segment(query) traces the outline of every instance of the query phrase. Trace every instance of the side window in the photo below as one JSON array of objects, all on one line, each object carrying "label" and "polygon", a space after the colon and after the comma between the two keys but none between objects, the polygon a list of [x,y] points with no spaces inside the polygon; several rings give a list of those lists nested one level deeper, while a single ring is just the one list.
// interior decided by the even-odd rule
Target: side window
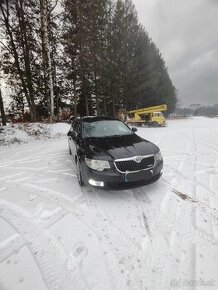
[{"label": "side window", "polygon": [[77,129],[78,122],[74,122],[72,125],[74,133],[75,131],[76,133],[76,127]]},{"label": "side window", "polygon": [[74,123],[73,126],[73,130],[76,134],[80,133],[80,128],[81,126],[80,121],[79,123],[78,121]]},{"label": "side window", "polygon": [[81,124],[82,123],[78,122],[75,130],[76,130],[76,133],[79,134],[80,132]]}]

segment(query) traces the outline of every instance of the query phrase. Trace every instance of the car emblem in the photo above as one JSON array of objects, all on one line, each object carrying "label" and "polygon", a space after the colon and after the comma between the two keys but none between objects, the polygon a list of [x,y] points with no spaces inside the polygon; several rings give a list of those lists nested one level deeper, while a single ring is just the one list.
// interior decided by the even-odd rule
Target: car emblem
[{"label": "car emblem", "polygon": [[135,160],[138,164],[139,163],[141,162],[143,158],[139,156],[138,157],[137,156]]}]

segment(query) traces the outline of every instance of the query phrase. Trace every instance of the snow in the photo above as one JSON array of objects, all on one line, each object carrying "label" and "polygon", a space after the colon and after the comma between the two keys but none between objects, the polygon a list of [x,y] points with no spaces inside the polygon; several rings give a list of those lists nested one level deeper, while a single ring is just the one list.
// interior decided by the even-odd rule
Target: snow
[{"label": "snow", "polygon": [[[28,129],[7,127],[4,137],[4,145],[10,144],[10,146],[0,146],[0,286],[1,290],[88,289],[123,289],[164,290],[185,288],[186,289],[218,289],[218,119],[193,118],[184,120],[170,120],[166,128],[139,128],[138,134],[160,146],[164,159],[164,174],[161,180],[151,185],[120,190],[105,190],[88,187],[80,188],[77,182],[75,165],[69,153],[66,135],[69,125],[65,124],[44,125],[34,124]],[[19,146],[10,141],[15,137],[21,141]],[[37,134],[30,134],[35,130],[40,130]]]},{"label": "snow", "polygon": [[25,124],[8,124],[8,125],[4,127],[0,127],[0,145],[7,145],[16,144],[27,143],[31,141],[38,140],[43,138],[45,139],[58,137],[64,134],[66,134],[69,127],[66,123],[47,124],[39,123],[30,123]]}]

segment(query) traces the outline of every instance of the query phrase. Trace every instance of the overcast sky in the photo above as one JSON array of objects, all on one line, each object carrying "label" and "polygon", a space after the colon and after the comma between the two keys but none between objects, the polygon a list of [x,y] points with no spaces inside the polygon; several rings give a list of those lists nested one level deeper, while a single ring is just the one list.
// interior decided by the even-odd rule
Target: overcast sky
[{"label": "overcast sky", "polygon": [[166,63],[171,78],[178,91],[179,104],[188,105],[194,103],[199,103],[203,105],[209,105],[218,104],[218,0],[132,0],[138,12],[140,22],[144,25],[150,36],[159,48]]}]

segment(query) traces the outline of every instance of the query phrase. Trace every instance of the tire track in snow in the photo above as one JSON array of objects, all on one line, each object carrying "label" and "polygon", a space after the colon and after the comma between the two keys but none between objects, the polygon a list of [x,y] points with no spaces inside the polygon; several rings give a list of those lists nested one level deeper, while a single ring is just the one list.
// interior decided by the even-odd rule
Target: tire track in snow
[{"label": "tire track in snow", "polygon": [[0,243],[0,263],[1,263],[6,259],[12,255],[13,253],[17,253],[24,245],[25,247],[25,242],[22,237],[18,234],[17,233],[13,235],[7,238],[7,239]]},{"label": "tire track in snow", "polygon": [[79,271],[75,272],[71,272],[67,269],[66,265],[68,260],[68,256],[63,248],[59,242],[52,236],[48,230],[44,230],[36,225],[30,215],[26,211],[15,205],[6,201],[0,200],[0,217],[10,224],[22,237],[25,241],[26,245],[29,249],[41,273],[45,283],[48,289],[55,290],[64,290],[71,289],[74,284],[76,289],[88,289],[86,282]]},{"label": "tire track in snow", "polygon": [[[25,242],[22,237],[18,234],[14,234],[2,242],[0,244],[0,263],[15,253],[17,253],[20,249],[26,245]],[[54,224],[58,221],[59,221],[68,214],[60,208],[56,208],[48,220],[46,218],[46,222],[43,218],[36,217],[35,219],[35,213],[34,216],[34,220],[37,225],[39,224],[43,225],[43,228],[47,228],[48,229]]]},{"label": "tire track in snow", "polygon": [[211,208],[207,205],[196,199],[191,198],[191,197],[186,194],[182,193],[179,191],[173,188],[172,187],[172,192],[174,193],[184,201],[188,201],[188,202],[192,203],[192,206],[197,209],[201,210],[202,214],[206,216],[206,217],[211,219],[211,224],[216,225],[218,225],[218,213],[217,209],[214,208],[214,209]]},{"label": "tire track in snow", "polygon": [[[188,225],[185,220],[181,219],[179,219],[177,215],[173,214],[171,215],[170,216],[168,212],[162,212],[163,214],[163,218],[162,222],[167,226],[172,229],[174,228],[176,232],[182,236],[186,236],[189,241],[203,247],[209,245],[217,247],[218,245],[218,240],[212,236],[199,229],[198,229],[191,225]],[[172,188],[170,184],[162,178],[163,181],[168,185],[170,185],[168,189],[169,192],[172,192]],[[154,208],[153,210],[157,212],[158,208],[153,206]],[[180,229],[180,233],[178,232],[178,228]],[[175,227],[175,225],[176,224],[179,226]]]},{"label": "tire track in snow", "polygon": [[[86,227],[97,237],[102,248],[107,248],[107,253],[106,257],[107,261],[105,261],[107,265],[110,264],[118,265],[121,269],[122,275],[117,275],[114,270],[112,271],[112,267],[107,267],[110,276],[112,280],[111,283],[115,285],[120,285],[124,285],[124,281],[122,276],[126,275],[126,281],[129,281],[129,285],[125,286],[131,287],[130,289],[137,289],[134,287],[132,288],[131,282],[133,283],[133,278],[129,279],[132,274],[132,269],[130,265],[132,266],[130,259],[125,257],[127,252],[132,251],[132,256],[130,255],[133,259],[135,254],[141,255],[141,245],[137,243],[133,240],[124,232],[113,224],[109,222],[107,217],[99,209],[93,199],[93,192],[88,198],[82,199],[86,196],[86,190],[81,197],[80,195],[74,199],[70,198],[65,195],[53,190],[36,185],[28,184],[23,185],[30,190],[34,190],[34,194],[35,194],[54,203],[63,208],[70,213]],[[75,209],[82,203],[80,202],[85,202],[92,211],[93,215],[87,219],[83,217],[88,215],[85,211],[83,214],[81,207],[79,211]],[[125,250],[121,256],[118,252],[120,245],[125,246],[126,252]],[[126,271],[123,260],[129,265]],[[105,226],[106,224],[111,232],[105,230]],[[120,288],[117,287],[114,289],[126,289],[122,287]],[[115,237],[112,242],[111,236]],[[93,222],[93,216],[94,218],[94,225]],[[115,241],[118,240],[119,242]]]},{"label": "tire track in snow", "polygon": [[[193,180],[193,179],[190,180],[189,176],[184,175],[182,172],[177,169],[176,169],[168,164],[166,164],[165,167],[168,168],[176,174],[177,177],[178,175],[184,179],[189,183],[193,185],[197,185],[203,188],[212,194],[213,194],[214,197],[217,197],[217,193],[214,191],[208,186],[201,182],[197,180]],[[169,182],[165,179],[164,179],[166,183],[167,183],[170,185],[172,184]]]},{"label": "tire track in snow", "polygon": [[2,181],[6,180],[6,182],[9,178],[9,182],[11,178],[12,179],[17,176],[20,176],[24,174],[24,172],[18,172],[20,173],[16,173],[5,176],[0,178],[0,181]]},{"label": "tire track in snow", "polygon": [[216,146],[215,149],[212,145],[211,147],[211,144],[204,142],[203,143],[202,141],[198,143],[198,145],[202,145],[209,148],[214,151],[216,155],[218,154],[218,150]]},{"label": "tire track in snow", "polygon": [[9,161],[2,162],[1,166],[0,167],[10,167],[14,165],[14,164],[21,165],[25,164],[32,163],[40,161],[40,162],[43,161],[47,162],[47,160],[53,160],[52,157],[58,158],[61,159],[59,158],[64,158],[64,156],[62,155],[55,155],[55,154],[51,156],[42,156],[38,157],[34,156],[31,158],[26,158],[17,160]]},{"label": "tire track in snow", "polygon": [[[175,233],[186,242],[188,241],[192,244],[201,247],[206,248],[210,245],[214,247],[215,250],[218,246],[218,243],[214,238],[189,224],[185,221],[174,214],[171,215],[170,212],[163,211],[158,207],[153,204],[148,204],[145,198],[146,192],[141,188],[141,194],[139,188],[139,192],[135,191],[133,192],[137,195],[136,198],[142,201],[143,209],[147,216],[148,223],[152,234],[152,231],[157,233],[157,228],[160,233],[162,228],[164,232],[167,232]],[[164,248],[164,244],[167,245],[163,241],[159,244],[154,245],[150,254],[155,257],[155,261],[154,266],[159,265],[157,271],[156,284],[155,284],[147,289],[168,289],[172,277],[177,277],[177,273],[176,271],[178,264],[174,258],[173,260],[170,254],[171,250],[166,247]],[[156,242],[159,236],[155,234],[154,237],[154,241]],[[168,251],[169,255],[165,253]]]},{"label": "tire track in snow", "polygon": [[[195,203],[193,203],[193,207],[197,208],[197,209],[201,210],[201,213],[206,217],[204,218],[208,218],[212,220],[212,224],[217,225],[218,223],[218,213],[217,209],[210,208],[210,207],[200,201],[196,200],[198,201]],[[209,193],[213,194],[213,198],[217,198],[217,194],[207,186],[200,182],[195,178],[194,180],[190,180],[190,179],[181,173],[177,173],[180,174],[180,178],[182,177],[192,185],[194,186],[198,186],[197,185],[205,189],[209,192],[208,197],[209,199],[210,197]],[[171,191],[176,190],[178,193],[179,191],[172,186],[170,182],[169,182],[164,178],[161,179],[166,183],[166,184],[171,186]],[[178,170],[171,167],[171,170],[174,170],[176,173],[177,171]]]},{"label": "tire track in snow", "polygon": [[[190,219],[190,223],[191,224],[187,223],[185,232],[185,225],[181,223],[182,218],[180,222],[178,218],[175,217],[175,222],[178,223],[178,229],[174,231],[179,235],[186,241],[186,240],[192,243],[192,246],[190,244],[190,249],[192,247],[191,254],[190,258],[192,261],[191,265],[192,273],[187,273],[191,279],[195,279],[196,275],[196,265],[195,267],[196,259],[196,246],[198,249],[203,249],[207,250],[209,246],[213,247],[214,251],[216,251],[218,244],[218,242],[214,235],[205,233],[203,230],[197,228],[195,214],[195,209],[199,209],[199,205],[196,203],[189,203],[185,204],[192,210],[192,215],[188,214],[193,220]],[[191,199],[196,201],[197,187],[199,185],[205,189],[206,188],[208,193],[207,196],[212,198],[211,192],[211,188],[201,182],[194,176],[194,178],[187,177],[180,172],[175,175],[177,179],[179,174],[179,176],[184,178],[184,181],[188,181],[192,187],[192,195]],[[197,148],[196,143],[194,139],[194,131],[192,136],[193,140],[193,162],[190,164],[193,164],[192,172],[196,172],[197,168],[197,164],[199,164],[197,156],[198,156]],[[174,185],[164,179],[162,180],[170,186],[170,191],[172,192]],[[207,207],[211,213],[214,219],[214,214],[209,207]],[[175,173],[176,170],[173,167],[172,169]],[[185,209],[184,205],[182,209]],[[185,182],[180,183],[185,184]],[[180,197],[181,199],[181,194]]]},{"label": "tire track in snow", "polygon": [[[55,153],[50,152],[50,149],[46,151],[48,151],[47,154],[45,149],[44,148],[43,152],[37,153],[39,154],[31,154],[31,157],[26,157],[19,159],[12,158],[14,159],[10,161],[6,160],[1,161],[0,169],[2,167],[9,167],[14,165],[15,164],[20,164],[33,163],[39,161],[45,161],[49,160],[53,161],[55,157],[55,159],[64,159],[66,156],[62,153]],[[33,153],[33,149],[32,149],[28,151],[32,151],[30,152]],[[41,151],[41,148],[40,149]]]},{"label": "tire track in snow", "polygon": [[[148,272],[148,276],[151,277],[150,280],[146,279],[145,282],[146,286],[148,286],[148,289],[166,289],[169,284],[169,273],[166,269],[167,266],[166,261],[168,261],[169,255],[169,246],[166,242],[164,237],[161,233],[160,220],[160,214],[157,214],[157,210],[153,212],[153,206],[145,191],[145,187],[142,188],[135,188],[131,193],[135,200],[136,206],[139,212],[143,219],[143,228],[148,234],[150,245],[149,257],[151,266],[145,270],[149,271]],[[159,230],[157,232],[157,226]]]},{"label": "tire track in snow", "polygon": [[94,193],[91,188],[90,190],[82,189],[87,202],[87,204],[92,212],[92,213],[98,234],[103,242],[106,246],[117,258],[121,273],[124,275],[128,289],[138,289],[138,285],[135,276],[133,272],[134,266],[137,265],[137,257],[142,259],[142,250],[141,245],[137,243],[129,237],[130,236],[113,223],[100,207],[98,203],[99,195]]},{"label": "tire track in snow", "polygon": [[119,290],[121,289],[125,289],[125,283],[121,275],[119,277],[115,269],[117,269],[118,263],[113,254],[106,246],[102,241],[101,238],[96,230],[95,224],[93,225],[92,217],[84,218],[88,214],[81,208],[77,209],[81,203],[85,202],[85,198],[83,201],[83,195],[82,193],[78,196],[73,199],[57,191],[42,187],[37,185],[29,184],[24,184],[24,188],[25,187],[32,191],[36,195],[57,205],[62,208],[69,213],[85,227],[95,236],[97,237],[99,244],[101,250],[104,257],[105,266],[107,273],[110,278],[111,288]]}]

